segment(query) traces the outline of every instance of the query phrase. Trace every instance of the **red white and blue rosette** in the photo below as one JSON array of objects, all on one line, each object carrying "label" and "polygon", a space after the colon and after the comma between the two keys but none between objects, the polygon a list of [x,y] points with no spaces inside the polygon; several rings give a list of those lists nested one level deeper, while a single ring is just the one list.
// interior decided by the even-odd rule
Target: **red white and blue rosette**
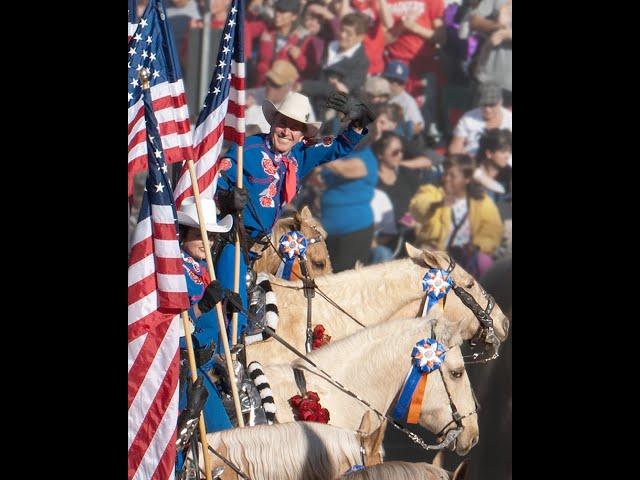
[{"label": "red white and blue rosette", "polygon": [[276,275],[284,279],[290,280],[295,266],[299,262],[301,258],[304,258],[307,247],[307,242],[305,237],[300,231],[290,231],[280,237],[278,248],[283,258]]},{"label": "red white and blue rosette", "polygon": [[440,368],[445,359],[446,349],[442,344],[431,338],[427,338],[417,342],[411,353],[412,359],[412,366],[402,388],[397,402],[392,414],[397,420],[406,420],[414,393],[423,375],[427,375]]},{"label": "red white and blue rosette", "polygon": [[423,316],[427,314],[429,311],[439,300],[447,295],[454,282],[444,270],[432,268],[425,274],[421,282],[423,289],[428,297],[423,311]]}]

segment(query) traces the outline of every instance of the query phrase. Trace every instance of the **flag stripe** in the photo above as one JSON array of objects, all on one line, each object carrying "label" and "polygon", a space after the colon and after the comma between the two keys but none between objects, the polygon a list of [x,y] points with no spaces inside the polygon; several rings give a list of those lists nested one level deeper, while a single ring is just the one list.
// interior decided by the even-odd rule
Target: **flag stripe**
[{"label": "flag stripe", "polygon": [[[243,47],[243,29],[235,26],[244,24],[244,7],[241,1],[232,0],[220,44],[216,63],[203,109],[200,113],[193,134],[194,158],[196,175],[201,195],[206,198],[213,198],[215,192],[219,158],[223,140],[228,140],[243,146],[245,135],[245,69]],[[184,199],[193,195],[190,173],[184,166],[174,192],[174,197],[178,208]]]},{"label": "flag stripe", "polygon": [[[167,373],[163,377],[153,401],[149,406],[141,426],[131,444],[128,453],[130,478],[136,478],[144,479],[149,478],[155,470],[162,454],[171,438],[171,433],[175,431],[177,419],[177,389],[178,379],[177,370],[179,359],[179,353],[176,349],[171,362],[174,365],[167,365],[165,369]],[[130,409],[129,416],[131,420],[132,414]],[[131,473],[136,472],[135,477]],[[142,469],[138,470],[142,465]]]}]

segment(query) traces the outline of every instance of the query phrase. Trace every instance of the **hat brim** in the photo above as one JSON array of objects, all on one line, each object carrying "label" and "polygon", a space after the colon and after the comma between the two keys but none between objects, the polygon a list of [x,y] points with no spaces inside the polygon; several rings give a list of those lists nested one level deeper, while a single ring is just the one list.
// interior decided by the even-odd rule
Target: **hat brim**
[{"label": "hat brim", "polygon": [[[231,215],[227,215],[217,223],[211,223],[205,224],[205,227],[208,232],[217,233],[224,233],[228,232],[231,228],[233,223],[233,219]],[[177,214],[179,224],[195,228],[201,228],[196,218],[194,218],[188,214],[184,212],[178,211]]]},{"label": "hat brim", "polygon": [[382,77],[388,80],[391,80],[399,82],[405,84],[407,83],[408,77],[407,78],[403,78],[392,74],[383,74]]},{"label": "hat brim", "polygon": [[302,134],[306,137],[312,137],[316,136],[319,131],[322,124],[321,122],[305,122],[295,118],[293,118],[279,111],[275,105],[269,100],[265,100],[262,105],[262,110],[265,118],[268,123],[272,126],[274,120],[277,113],[281,113],[288,118],[301,123],[305,125],[305,129]]}]

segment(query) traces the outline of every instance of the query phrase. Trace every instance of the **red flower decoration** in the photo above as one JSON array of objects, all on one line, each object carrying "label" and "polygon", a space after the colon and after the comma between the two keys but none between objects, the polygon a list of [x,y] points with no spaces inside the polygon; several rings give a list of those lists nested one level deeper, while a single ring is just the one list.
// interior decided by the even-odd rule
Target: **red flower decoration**
[{"label": "red flower decoration", "polygon": [[277,172],[277,168],[273,162],[270,158],[263,158],[262,161],[262,167],[265,172],[266,173],[270,175],[275,175]]},{"label": "red flower decoration", "polygon": [[274,207],[274,202],[272,198],[268,196],[264,196],[260,197],[260,203],[262,207]]},{"label": "red flower decoration", "polygon": [[307,410],[303,411],[301,411],[299,415],[299,420],[302,421],[312,421],[317,422],[317,416],[314,412]]},{"label": "red flower decoration", "polygon": [[277,183],[273,182],[269,185],[267,192],[267,195],[271,197],[274,197],[276,194],[277,193],[276,184]]},{"label": "red flower decoration", "polygon": [[328,423],[330,419],[330,415],[328,410],[326,408],[322,408],[317,414],[317,421],[321,423]]},{"label": "red flower decoration", "polygon": [[318,393],[309,391],[304,397],[297,395],[290,398],[289,402],[294,411],[295,418],[299,421],[311,421],[323,423],[328,423],[330,416],[328,410],[320,405]]},{"label": "red flower decoration", "polygon": [[314,328],[313,335],[312,349],[316,349],[321,347],[326,344],[330,343],[331,336],[325,334],[325,329],[323,325],[319,324]]},{"label": "red flower decoration", "polygon": [[314,401],[314,402],[318,402],[320,401],[319,396],[316,392],[310,391],[307,394],[307,398]]},{"label": "red flower decoration", "polygon": [[290,405],[295,409],[298,409],[303,399],[300,395],[294,395],[296,396],[290,398],[289,401]]}]

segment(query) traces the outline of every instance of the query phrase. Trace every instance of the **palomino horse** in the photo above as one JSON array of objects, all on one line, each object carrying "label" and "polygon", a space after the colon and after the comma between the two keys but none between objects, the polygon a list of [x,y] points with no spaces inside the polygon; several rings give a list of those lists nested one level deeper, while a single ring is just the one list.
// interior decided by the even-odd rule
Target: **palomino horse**
[{"label": "palomino horse", "polygon": [[[309,358],[348,389],[365,399],[380,412],[388,412],[411,367],[411,352],[416,343],[433,333],[436,320],[420,317],[392,321],[379,324],[327,345],[308,354]],[[440,371],[429,374],[418,422],[422,426],[441,436],[446,434],[453,422],[463,429],[452,446],[459,455],[465,455],[478,441],[478,427],[475,401],[460,349],[455,346],[449,349]],[[318,392],[321,405],[329,410],[331,424],[355,431],[358,427],[357,420],[369,409],[364,404],[330,384],[326,377],[299,359],[291,364],[263,366],[264,375],[270,384],[277,410],[276,415],[279,421],[288,422],[294,420],[294,414],[288,403],[290,398],[301,393],[298,388],[293,368],[304,371],[307,391]],[[458,345],[459,338],[448,336],[446,330],[436,339],[445,345]],[[453,420],[452,411],[457,411],[463,419],[457,423]],[[381,419],[374,417],[374,428]]]},{"label": "palomino horse", "polygon": [[[328,251],[325,241],[327,233],[318,221],[313,217],[309,208],[305,206],[300,212],[296,212],[292,217],[285,217],[278,220],[273,229],[271,237],[271,244],[278,249],[278,243],[281,236],[291,231],[299,231],[304,235],[308,243],[306,254],[306,265],[311,278],[331,273],[332,269]],[[265,249],[261,245],[257,244],[251,249],[258,253],[262,251],[261,256],[254,264],[254,271],[259,272],[267,272],[275,275],[280,264],[280,258],[271,245],[267,245]]]},{"label": "palomino horse", "polygon": [[464,459],[454,472],[450,472],[437,466],[422,462],[420,463],[398,462],[394,461],[376,465],[352,473],[346,476],[342,476],[337,479],[354,480],[467,480],[469,469],[469,461]]},{"label": "palomino horse", "polygon": [[[429,268],[448,269],[449,257],[443,252],[420,251],[407,243],[407,248],[410,258],[374,265],[316,278],[315,282],[321,291],[366,327],[398,317],[398,312],[404,312],[404,318],[420,315],[419,308],[424,295],[421,281]],[[287,281],[271,277],[272,290],[276,294],[280,318],[277,333],[300,351],[304,351],[307,313],[307,301],[303,294],[301,281]],[[447,296],[442,318],[437,327],[448,329],[448,337],[458,332],[462,340],[472,339],[479,329],[480,323],[472,310],[463,304],[459,297],[451,291]],[[317,292],[313,300],[312,311],[312,325],[324,325],[327,334],[336,340],[363,329],[343,312],[332,305]],[[282,363],[292,360],[294,355],[271,338],[246,347],[247,362],[258,361],[264,365]],[[489,301],[487,295],[478,282],[457,264],[450,274],[457,284],[464,290],[484,309]],[[496,335],[501,342],[508,336],[509,322],[496,304],[491,313]],[[432,312],[436,313],[440,307],[435,307]]]},{"label": "palomino horse", "polygon": [[[233,429],[207,434],[208,444],[221,455],[232,462],[237,468],[252,479],[259,480],[332,480],[347,471],[355,465],[375,465],[381,463],[380,449],[386,424],[371,432],[370,412],[363,416],[358,433],[334,426],[313,422],[293,422]],[[226,480],[235,480],[239,477],[218,457],[212,454],[212,468],[224,467],[224,472],[219,478]],[[202,453],[199,459],[203,467]]]}]

